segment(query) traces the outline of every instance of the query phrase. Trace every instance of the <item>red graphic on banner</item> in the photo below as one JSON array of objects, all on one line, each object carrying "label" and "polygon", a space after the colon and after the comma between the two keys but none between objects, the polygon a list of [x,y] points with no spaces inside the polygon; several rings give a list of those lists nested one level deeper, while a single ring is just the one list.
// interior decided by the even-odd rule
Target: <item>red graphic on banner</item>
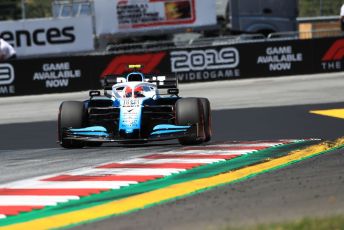
[{"label": "red graphic on banner", "polygon": [[[117,3],[117,15],[120,26],[132,28],[138,28],[160,26],[191,24],[196,22],[196,7],[195,0],[174,0],[170,1],[162,0],[149,0],[149,3],[142,2],[141,4],[136,3],[128,4],[128,0],[122,0]],[[163,6],[163,11],[159,8]],[[157,5],[153,3],[162,3]],[[159,15],[164,12],[164,15]],[[128,23],[127,22],[133,20],[133,21]],[[160,9],[160,10],[156,11],[156,9]]]},{"label": "red graphic on banner", "polygon": [[104,77],[108,75],[114,75],[112,74],[119,75],[128,72],[128,65],[133,64],[139,64],[143,65],[143,68],[139,70],[144,73],[150,73],[154,71],[156,72],[156,67],[159,65],[166,54],[165,52],[160,52],[158,53],[141,54],[127,55],[123,55],[115,57],[101,74],[101,77]]},{"label": "red graphic on banner", "polygon": [[344,56],[344,39],[340,39],[333,43],[333,44],[330,48],[326,53],[322,59],[322,61],[326,62],[327,61],[335,61],[342,60]]}]

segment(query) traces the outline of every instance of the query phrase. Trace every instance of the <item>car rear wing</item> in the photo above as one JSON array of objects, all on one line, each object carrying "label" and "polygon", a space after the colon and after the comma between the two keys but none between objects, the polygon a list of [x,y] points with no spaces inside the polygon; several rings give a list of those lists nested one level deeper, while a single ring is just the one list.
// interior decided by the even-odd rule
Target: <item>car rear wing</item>
[{"label": "car rear wing", "polygon": [[[167,90],[167,95],[168,94],[176,95],[179,93],[178,86],[178,78],[175,76],[167,76],[145,75],[145,82],[147,82],[152,83],[156,85],[158,90]],[[104,78],[104,90],[111,90],[113,85],[120,83],[124,83],[128,81],[127,80],[126,78],[122,76],[109,75]],[[166,93],[160,93],[162,94],[166,94]]]}]

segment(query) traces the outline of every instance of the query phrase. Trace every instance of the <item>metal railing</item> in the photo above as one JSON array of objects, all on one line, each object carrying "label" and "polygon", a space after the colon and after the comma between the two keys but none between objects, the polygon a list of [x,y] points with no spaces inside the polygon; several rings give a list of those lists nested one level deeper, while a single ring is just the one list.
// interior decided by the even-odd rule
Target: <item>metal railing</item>
[{"label": "metal railing", "polygon": [[317,17],[301,17],[297,18],[297,22],[300,23],[317,22],[324,22],[339,21],[340,17],[338,16],[321,16]]},{"label": "metal railing", "polygon": [[266,41],[267,38],[262,34],[243,34],[241,35],[236,35],[224,36],[213,38],[215,37],[207,38],[195,38],[187,40],[162,41],[154,41],[135,43],[120,44],[116,45],[115,44],[111,44],[106,47],[106,52],[115,53],[121,53],[125,52],[128,53],[132,53],[146,51],[151,51],[164,50],[172,48],[181,48],[204,47],[231,45],[241,43],[251,43],[261,41]]},{"label": "metal railing", "polygon": [[343,35],[342,31],[335,29],[331,30],[315,30],[307,32],[284,32],[272,33],[266,37],[261,34],[247,34],[216,37],[217,38],[196,38],[188,40],[178,41],[153,41],[149,42],[133,43],[114,45],[109,45],[106,50],[106,53],[131,53],[147,51],[152,51],[165,50],[173,48],[181,48],[204,47],[219,46],[228,45],[232,45],[242,43],[252,43],[269,41],[278,40],[278,41],[285,40],[290,40],[309,39],[327,37],[335,37]]},{"label": "metal railing", "polygon": [[111,44],[107,45],[106,50],[108,52],[135,52],[145,50],[164,50],[166,49],[175,47],[175,45],[173,41],[158,41],[160,42],[152,41],[147,41],[149,42],[132,43],[118,44],[120,45]]}]

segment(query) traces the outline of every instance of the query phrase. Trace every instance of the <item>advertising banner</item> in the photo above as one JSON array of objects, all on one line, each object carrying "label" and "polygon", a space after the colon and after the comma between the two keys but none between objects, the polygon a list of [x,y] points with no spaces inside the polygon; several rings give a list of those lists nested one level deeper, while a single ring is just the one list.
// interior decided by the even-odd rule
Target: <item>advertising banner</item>
[{"label": "advertising banner", "polygon": [[295,40],[247,43],[228,45],[175,49],[151,52],[141,52],[128,54],[80,56],[14,60],[9,62],[0,62],[0,96],[7,96],[52,93],[69,92],[101,88],[101,82],[107,75],[121,75],[127,73],[129,64],[140,64],[144,66],[140,71],[147,74],[176,75],[180,82],[210,81],[260,77],[267,77],[344,71],[344,37],[326,38],[310,40]]},{"label": "advertising banner", "polygon": [[319,73],[326,72],[333,72],[344,71],[344,37],[339,37],[341,38],[328,38],[326,43],[322,40],[324,39],[314,39],[312,42],[314,47],[318,47],[313,51],[315,52],[314,57],[314,64],[315,72]]},{"label": "advertising banner", "polygon": [[8,63],[0,63],[0,96],[9,96],[16,95],[15,86],[14,84],[15,78],[14,66],[12,64]]},{"label": "advertising banner", "polygon": [[192,0],[125,0],[121,1],[113,0],[94,1],[96,20],[96,30],[97,35],[106,34],[156,31],[163,29],[188,28],[202,26],[216,25],[216,14],[215,1],[211,0],[204,0],[200,1]]},{"label": "advertising banner", "polygon": [[162,74],[170,73],[170,69],[169,52],[167,51],[162,51],[158,52],[142,53],[129,54],[125,54],[113,56],[109,55],[104,57],[103,62],[98,65],[104,67],[98,72],[98,76],[102,79],[106,76],[111,75],[120,75],[128,72],[128,65],[133,64],[140,64],[144,67],[140,71],[147,74],[151,73]]},{"label": "advertising banner", "polygon": [[309,41],[296,41],[272,42],[243,43],[229,46],[217,46],[202,48],[185,49],[172,51],[170,52],[171,72],[177,74],[180,82],[219,80],[238,78],[260,77],[309,73],[313,63],[312,46]]},{"label": "advertising banner", "polygon": [[241,76],[240,67],[240,61],[241,55],[239,49],[236,47],[229,47],[212,47],[202,48],[186,49],[171,51],[170,54],[170,58],[171,72],[177,75],[180,82],[201,81],[217,80],[224,79],[237,78]]},{"label": "advertising banner", "polygon": [[[325,64],[320,62],[325,54],[333,42],[333,39],[323,39],[319,42],[311,40],[294,40],[267,42],[245,43],[228,46],[215,46],[178,49],[147,53],[124,54],[113,56],[108,56],[98,67],[107,63],[98,75],[102,78],[108,75],[126,73],[128,64],[138,63],[144,66],[142,71],[146,73],[168,74],[172,74],[178,77],[179,82],[209,81],[235,79],[241,78],[266,77],[305,74],[320,72],[328,72],[328,70],[336,71],[332,68],[338,67],[341,63],[333,64],[329,63],[329,69],[325,70],[319,69]],[[339,41],[333,45],[338,46]],[[340,40],[344,44],[344,40]]]},{"label": "advertising banner", "polygon": [[240,44],[236,46],[239,50],[241,57],[239,68],[241,73],[241,77],[261,77],[278,76],[313,73],[313,62],[314,58],[313,51],[314,48],[310,40],[288,40],[286,41],[265,42],[245,44]]},{"label": "advertising banner", "polygon": [[94,48],[92,25],[92,21],[91,17],[85,16],[85,17],[58,19],[39,19],[16,21],[10,21],[0,22],[0,37],[9,42],[15,49],[19,57],[35,55],[65,53],[87,51],[93,50]]},{"label": "advertising banner", "polygon": [[78,56],[76,57],[42,58],[22,60],[16,60],[9,62],[0,63],[0,96],[28,95],[33,94],[40,94],[53,93],[68,92],[92,89],[93,88],[100,88],[99,78],[92,78],[92,57],[82,57]]}]

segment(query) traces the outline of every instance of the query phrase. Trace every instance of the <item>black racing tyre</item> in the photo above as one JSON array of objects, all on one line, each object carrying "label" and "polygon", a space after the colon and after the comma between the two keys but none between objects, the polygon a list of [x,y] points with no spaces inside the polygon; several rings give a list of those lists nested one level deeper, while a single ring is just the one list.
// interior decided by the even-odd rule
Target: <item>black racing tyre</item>
[{"label": "black racing tyre", "polygon": [[81,141],[67,140],[64,139],[63,130],[65,128],[80,128],[84,127],[84,125],[86,117],[86,112],[84,108],[83,102],[73,101],[64,101],[60,106],[58,120],[58,129],[59,135],[60,145],[65,148],[80,148],[84,147],[85,143]]},{"label": "black racing tyre", "polygon": [[[203,109],[201,100],[198,98],[182,98],[184,99],[179,99],[176,103],[175,107],[176,113],[176,125],[192,125],[198,123],[200,128],[204,130],[204,124]],[[179,138],[179,143],[183,145],[194,145],[203,143],[204,137],[200,136],[194,136],[192,137],[187,137]]]},{"label": "black racing tyre", "polygon": [[212,134],[212,127],[211,112],[211,108],[209,100],[206,98],[200,98],[202,104],[203,110],[204,123],[204,127],[205,137],[204,142],[208,142],[211,140]]},{"label": "black racing tyre", "polygon": [[101,142],[91,142],[89,141],[84,144],[88,147],[91,147],[96,148],[97,147],[101,147],[103,143]]}]

